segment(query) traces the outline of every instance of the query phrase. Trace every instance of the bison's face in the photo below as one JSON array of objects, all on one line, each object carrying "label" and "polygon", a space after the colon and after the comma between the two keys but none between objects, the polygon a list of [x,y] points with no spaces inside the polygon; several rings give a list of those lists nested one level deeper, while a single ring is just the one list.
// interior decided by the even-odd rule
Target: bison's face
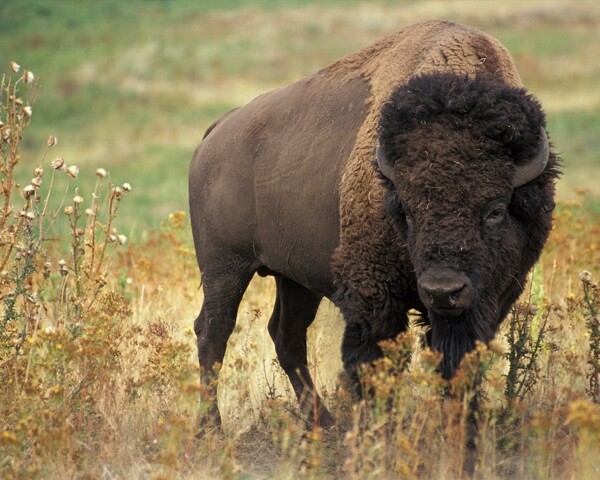
[{"label": "bison's face", "polygon": [[[386,209],[407,245],[418,282],[419,295],[430,314],[456,322],[481,301],[482,290],[493,283],[498,291],[498,275],[509,271],[512,263],[520,264],[520,239],[518,220],[511,215],[509,206],[512,195],[510,164],[502,161],[495,162],[473,157],[472,152],[476,155],[481,151],[470,149],[469,139],[457,134],[453,136],[443,131],[437,131],[443,138],[435,138],[433,131],[421,140],[414,138],[414,162],[402,163],[394,172],[394,188],[388,197]],[[436,151],[430,147],[439,142],[444,142],[444,150]],[[491,301],[488,293],[486,300]]]},{"label": "bison's face", "polygon": [[[450,135],[439,127],[427,135],[413,136],[413,160],[401,163],[394,171],[393,188],[388,196],[386,209],[401,236],[405,239],[418,283],[418,293],[430,316],[441,319],[450,324],[458,324],[473,310],[481,309],[483,299],[488,310],[497,310],[498,294],[506,288],[502,283],[509,282],[515,266],[520,264],[523,238],[519,231],[518,219],[511,215],[510,204],[512,194],[510,165],[501,160],[475,158],[482,151],[470,148],[469,139],[457,134]],[[443,142],[444,149],[430,147]]]},{"label": "bison's face", "polygon": [[[473,87],[474,82],[443,76],[433,87],[443,87],[444,95],[432,93],[418,95],[420,84],[407,86],[409,91],[400,91],[382,111],[381,130],[377,152],[377,162],[388,189],[386,211],[407,246],[417,281],[419,297],[426,308],[430,325],[432,346],[445,354],[442,369],[446,376],[451,376],[463,355],[474,347],[476,341],[489,341],[511,304],[522,290],[526,274],[537,257],[548,234],[552,204],[551,172],[545,172],[550,155],[542,118],[526,123],[533,100],[522,92],[506,89],[518,98],[508,105],[516,118],[497,117],[499,111],[487,110],[493,121],[486,123],[472,112],[483,115],[480,97],[488,94],[489,82]],[[458,112],[445,105],[454,101],[454,95],[464,102]],[[411,112],[406,112],[406,96],[414,101]]]}]

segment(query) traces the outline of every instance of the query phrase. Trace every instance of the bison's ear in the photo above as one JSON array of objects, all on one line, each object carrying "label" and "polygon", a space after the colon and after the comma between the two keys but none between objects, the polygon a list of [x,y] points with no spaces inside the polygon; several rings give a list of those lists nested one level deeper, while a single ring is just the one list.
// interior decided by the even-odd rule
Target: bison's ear
[{"label": "bison's ear", "polygon": [[378,139],[376,146],[376,158],[378,167],[382,175],[392,181],[393,181],[394,173],[393,169],[394,165],[390,162],[388,160],[385,156],[379,140]]},{"label": "bison's ear", "polygon": [[528,221],[532,220],[542,215],[548,214],[554,210],[555,206],[552,194],[548,190],[547,186],[534,183],[530,183],[514,191],[509,207],[512,214],[517,217],[523,220]]},{"label": "bison's ear", "polygon": [[388,193],[385,202],[385,210],[387,215],[391,218],[393,226],[402,239],[406,240],[408,235],[408,226],[406,220],[406,214],[402,205],[402,203],[398,194],[394,189]]}]

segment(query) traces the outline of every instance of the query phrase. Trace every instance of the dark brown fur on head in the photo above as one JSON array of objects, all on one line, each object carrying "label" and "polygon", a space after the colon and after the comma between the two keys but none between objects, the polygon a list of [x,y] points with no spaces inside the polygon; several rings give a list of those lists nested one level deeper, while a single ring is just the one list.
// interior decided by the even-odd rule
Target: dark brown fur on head
[{"label": "dark brown fur on head", "polygon": [[393,177],[383,179],[388,191],[386,210],[398,232],[406,241],[416,278],[429,269],[443,268],[465,273],[471,281],[475,292],[473,305],[459,317],[447,318],[428,311],[426,322],[431,326],[430,339],[431,346],[445,354],[441,372],[447,377],[452,376],[464,354],[474,348],[476,341],[488,342],[522,290],[527,273],[537,259],[550,231],[555,179],[558,175],[557,156],[552,152],[545,171],[527,184],[514,189],[512,182],[515,166],[523,164],[535,155],[539,147],[541,128],[545,128],[545,116],[539,102],[524,90],[480,77],[472,79],[444,73],[418,76],[396,90],[382,108],[379,129],[380,146],[389,164],[393,165]]}]

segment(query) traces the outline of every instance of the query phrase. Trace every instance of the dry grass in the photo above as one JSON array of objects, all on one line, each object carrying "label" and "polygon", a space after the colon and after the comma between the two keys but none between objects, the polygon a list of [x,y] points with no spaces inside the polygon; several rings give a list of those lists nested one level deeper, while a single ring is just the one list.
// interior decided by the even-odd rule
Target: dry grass
[{"label": "dry grass", "polygon": [[[274,300],[271,279],[256,278],[245,295],[221,374],[219,401],[225,429],[196,440],[196,425],[205,405],[200,405],[193,322],[202,300],[186,214],[174,212],[142,240],[130,245],[113,230],[114,218],[139,187],[134,183],[131,194],[105,176],[93,177],[88,191],[72,176],[67,194],[53,186],[50,178],[69,177],[64,167],[52,168],[52,158],[64,155],[63,139],[44,148],[29,188],[15,186],[14,175],[29,176],[31,168],[20,160],[23,137],[27,138],[34,93],[20,71],[3,77],[0,104],[1,135],[0,274],[0,478],[462,478],[465,458],[466,400],[473,388],[468,371],[482,368],[487,374],[481,389],[481,436],[476,459],[475,478],[594,478],[600,469],[599,344],[600,217],[588,208],[589,194],[573,193],[556,210],[554,230],[523,298],[503,327],[494,344],[476,351],[449,386],[434,371],[438,356],[420,348],[418,327],[385,347],[390,356],[362,377],[374,392],[372,401],[355,403],[346,386],[339,355],[343,322],[335,308],[325,301],[309,334],[309,361],[320,390],[339,424],[330,432],[305,432],[288,382],[278,366],[266,326]],[[528,28],[567,21],[583,31],[600,22],[594,2],[567,3],[489,2],[440,2],[407,2],[401,10],[391,5],[358,5],[353,12],[322,10],[316,7],[272,11],[270,18],[298,28],[309,20],[328,35],[340,38],[340,48],[366,45],[383,32],[420,19],[443,15],[501,32],[506,25]],[[569,93],[568,81],[559,79],[568,70],[580,92],[585,90],[585,79],[576,75],[579,64],[599,47],[592,41],[576,64],[565,57],[563,67],[551,70],[525,50],[517,51],[518,67],[534,79],[551,114],[577,108],[584,96]],[[190,88],[190,99],[200,105],[213,94],[230,95],[237,104],[263,90],[270,80],[252,78],[246,83],[237,80],[204,90]],[[212,12],[215,30],[226,21],[260,25],[264,18],[247,12]],[[293,77],[314,61],[315,68],[322,65],[321,55],[278,67]],[[156,94],[169,85],[139,79],[127,79],[131,88]],[[260,34],[277,42],[282,31],[265,29]],[[45,207],[47,195],[59,198],[57,211]],[[175,135],[187,146],[184,130]],[[456,393],[451,399],[442,394],[448,388]],[[539,80],[540,68],[552,78]]]}]

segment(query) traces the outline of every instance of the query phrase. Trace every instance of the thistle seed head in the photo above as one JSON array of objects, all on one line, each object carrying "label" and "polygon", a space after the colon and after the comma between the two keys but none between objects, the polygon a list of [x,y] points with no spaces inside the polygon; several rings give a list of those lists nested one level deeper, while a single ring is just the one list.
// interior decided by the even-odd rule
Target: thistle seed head
[{"label": "thistle seed head", "polygon": [[52,168],[56,170],[63,168],[65,163],[63,158],[59,157],[52,161]]},{"label": "thistle seed head", "polygon": [[72,165],[67,168],[67,174],[73,178],[77,178],[77,177],[79,173],[79,169],[77,166],[73,165]]}]

